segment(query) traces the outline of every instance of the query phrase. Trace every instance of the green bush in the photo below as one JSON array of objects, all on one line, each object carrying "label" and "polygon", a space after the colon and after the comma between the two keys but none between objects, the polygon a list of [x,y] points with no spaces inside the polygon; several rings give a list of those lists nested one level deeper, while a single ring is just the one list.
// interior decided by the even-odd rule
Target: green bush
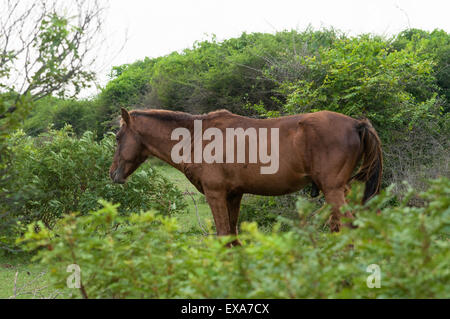
[{"label": "green bush", "polygon": [[96,100],[59,100],[57,107],[54,111],[52,118],[52,123],[55,129],[62,129],[66,125],[70,125],[75,133],[79,136],[87,131],[93,131],[96,129],[95,114]]},{"label": "green bush", "polygon": [[56,129],[61,129],[66,125],[71,125],[75,133],[79,136],[86,131],[95,131],[99,129],[97,123],[96,114],[98,111],[98,99],[86,100],[68,100],[51,97],[47,97],[36,102],[28,117],[24,122],[22,128],[28,135],[36,136],[47,131],[50,125],[51,126]]},{"label": "green bush", "polygon": [[449,124],[448,118],[450,83],[450,69],[448,63],[450,52],[450,35],[443,30],[427,31],[409,29],[391,38],[374,35],[349,36],[333,29],[313,30],[309,28],[303,31],[285,31],[274,34],[252,33],[219,42],[214,39],[194,43],[192,48],[154,59],[148,59],[113,68],[114,75],[100,95],[97,115],[99,124],[98,132],[102,134],[114,126],[119,106],[169,109],[194,113],[203,113],[222,108],[244,115],[268,117],[317,111],[326,109],[355,117],[365,116],[371,120],[382,140],[385,160],[384,187],[394,182],[400,186],[394,191],[399,195],[404,191],[400,181],[407,180],[420,190],[424,190],[425,180],[450,175],[448,158]]},{"label": "green bush", "polygon": [[[298,216],[296,207],[296,203],[298,196],[307,196],[307,190],[303,190],[296,193],[280,196],[273,197],[271,196],[245,195],[242,200],[239,221],[239,226],[247,222],[256,222],[261,231],[270,232],[277,221],[282,221],[280,229],[284,231],[290,229],[290,223],[285,223],[283,219],[292,220],[298,220]],[[313,201],[320,201],[323,205],[323,199],[318,199]]]},{"label": "green bush", "polygon": [[27,136],[21,131],[13,135],[9,141],[9,148],[14,156],[10,172],[15,178],[8,183],[8,190],[15,195],[14,201],[8,208],[1,204],[0,209],[7,211],[15,211],[14,216],[23,222],[29,222],[35,220],[41,220],[50,226],[59,218],[68,213],[76,211],[85,214],[100,207],[98,199],[103,198],[111,202],[120,204],[119,212],[140,211],[155,208],[168,213],[179,212],[183,211],[186,205],[180,191],[172,184],[148,165],[144,164],[124,185],[113,184],[109,177],[109,167],[111,163],[115,146],[114,134],[109,134],[99,142],[95,140],[92,132],[86,131],[80,138],[76,137],[70,127],[66,126],[63,130],[51,130],[34,138]]},{"label": "green bush", "polygon": [[314,30],[310,28],[303,31],[284,31],[273,34],[261,33],[246,34],[219,42],[213,37],[208,40],[194,43],[191,48],[153,59],[147,58],[129,64],[113,67],[110,80],[97,97],[87,101],[66,101],[49,97],[38,103],[25,123],[25,132],[34,135],[43,132],[51,122],[58,128],[70,123],[79,136],[86,128],[96,132],[98,141],[106,133],[117,127],[120,107],[135,108],[159,108],[196,113],[203,113],[224,108],[242,115],[269,117],[327,109],[356,117],[365,116],[372,121],[382,141],[385,161],[384,186],[394,183],[400,186],[394,191],[400,195],[404,190],[400,181],[407,180],[419,190],[424,190],[426,180],[440,176],[450,176],[449,161],[449,125],[450,69],[448,65],[450,54],[450,34],[442,30],[428,31],[409,29],[390,38],[374,35],[349,36],[333,29]]},{"label": "green bush", "polygon": [[[26,234],[21,241],[30,249],[38,249],[36,259],[49,266],[53,287],[65,288],[67,278],[67,266],[74,263],[80,265],[82,289],[88,298],[450,298],[450,179],[443,178],[431,182],[431,187],[421,195],[426,204],[422,207],[409,207],[406,203],[416,193],[410,189],[404,200],[394,207],[386,205],[393,197],[389,189],[371,200],[364,206],[360,205],[361,187],[355,186],[351,193],[350,203],[346,208],[355,212],[357,229],[345,229],[338,233],[325,232],[321,230],[329,215],[330,209],[322,209],[318,214],[312,214],[311,204],[301,200],[298,205],[299,217],[289,232],[280,232],[276,226],[271,233],[260,232],[255,223],[243,225],[244,232],[240,235],[245,245],[228,249],[224,247],[229,238],[196,238],[180,232],[176,219],[152,212],[119,216],[116,207],[104,202],[104,209],[84,216],[66,215],[51,232],[41,224],[37,233],[35,225],[30,225]],[[368,265],[377,264],[381,271],[381,288],[368,288]]]},{"label": "green bush", "polygon": [[52,97],[47,97],[34,103],[34,105],[29,114],[23,122],[23,124],[21,127],[28,135],[35,136],[45,132],[51,125],[53,121],[53,115],[59,104],[60,99]]},{"label": "green bush", "polygon": [[[436,62],[434,69],[434,74],[436,78],[440,93],[445,97],[445,109],[447,113],[450,109],[450,68],[447,67],[450,59],[450,35],[443,30],[436,29],[431,32],[429,32],[417,29],[408,29],[398,34],[392,44],[393,48],[396,50],[405,50],[411,52],[417,52],[417,54],[420,58],[425,59],[433,58]],[[417,83],[418,84],[413,90],[421,89],[422,87],[421,83]]]},{"label": "green bush", "polygon": [[125,106],[133,108],[159,108],[196,113],[204,113],[220,109],[227,109],[238,114],[255,115],[255,111],[244,106],[262,103],[269,109],[276,108],[279,104],[278,83],[265,76],[264,71],[271,66],[271,61],[289,52],[298,45],[302,50],[312,54],[321,47],[331,45],[339,36],[335,30],[325,30],[315,31],[308,29],[303,32],[285,31],[274,34],[262,33],[243,34],[238,37],[219,42],[213,37],[209,40],[194,43],[192,47],[181,52],[174,52],[166,56],[153,59],[146,58],[129,65],[114,67],[111,80],[100,94],[99,121],[104,122],[104,128],[110,125],[109,121],[117,115],[118,106]]},{"label": "green bush", "polygon": [[[292,56],[291,59],[297,60],[299,71],[295,80],[283,80],[279,90],[281,94],[286,95],[286,103],[282,109],[283,113],[292,114],[316,111],[325,109],[342,113],[351,116],[367,116],[378,129],[380,136],[385,141],[392,137],[393,131],[403,130],[415,124],[414,120],[423,118],[424,114],[429,114],[433,103],[426,103],[420,108],[419,104],[434,98],[437,91],[436,80],[432,73],[435,62],[431,57],[427,59],[419,59],[414,52],[402,51],[389,51],[390,45],[388,41],[379,37],[361,36],[353,38],[347,38],[334,42],[333,46],[321,48],[316,56]],[[422,89],[421,93],[410,93],[411,88]]]},{"label": "green bush", "polygon": [[[444,110],[446,100],[442,93],[435,68],[441,59],[430,49],[422,49],[428,42],[421,41],[419,46],[413,49],[410,42],[404,50],[395,50],[399,45],[378,36],[363,35],[356,37],[344,37],[335,41],[329,46],[321,47],[313,54],[308,54],[291,52],[282,60],[274,62],[271,68],[266,71],[267,75],[279,83],[278,94],[284,97],[286,103],[281,103],[277,111],[270,111],[262,104],[249,106],[265,116],[272,116],[329,110],[345,114],[357,118],[362,116],[370,119],[382,140],[385,161],[384,174],[384,187],[393,182],[401,186],[395,191],[400,195],[403,191],[400,181],[407,180],[419,189],[423,190],[425,180],[449,175],[448,157],[449,139],[448,113]],[[287,76],[284,67],[291,66],[291,71]],[[440,33],[442,41],[444,36]]]}]

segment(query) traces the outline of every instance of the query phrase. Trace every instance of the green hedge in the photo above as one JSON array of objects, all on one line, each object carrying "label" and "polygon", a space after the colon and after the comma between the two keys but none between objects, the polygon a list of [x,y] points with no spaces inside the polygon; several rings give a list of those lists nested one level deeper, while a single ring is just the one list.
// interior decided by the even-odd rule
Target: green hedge
[{"label": "green hedge", "polygon": [[[116,206],[103,202],[103,209],[85,216],[68,215],[59,221],[52,233],[41,224],[39,233],[35,233],[36,226],[31,224],[22,241],[29,249],[39,249],[36,259],[49,266],[53,287],[64,288],[68,277],[67,266],[76,263],[81,267],[81,281],[88,298],[356,298],[450,298],[450,179],[444,178],[432,181],[428,191],[420,195],[426,205],[420,208],[407,206],[408,200],[417,194],[410,189],[401,203],[396,207],[385,205],[393,199],[389,189],[371,200],[364,206],[359,205],[361,197],[360,186],[352,190],[349,204],[346,208],[355,212],[357,229],[345,229],[339,233],[323,232],[322,228],[329,215],[329,209],[323,209],[314,214],[308,202],[302,201],[298,203],[299,218],[289,232],[280,232],[276,226],[271,233],[260,232],[255,223],[243,225],[244,232],[240,235],[244,245],[230,249],[224,247],[228,238],[198,238],[180,232],[176,219],[152,212],[119,216]],[[367,282],[373,283],[367,268],[374,263],[380,268],[380,288],[369,288]],[[72,296],[80,297],[79,291],[66,289],[76,293]]]}]

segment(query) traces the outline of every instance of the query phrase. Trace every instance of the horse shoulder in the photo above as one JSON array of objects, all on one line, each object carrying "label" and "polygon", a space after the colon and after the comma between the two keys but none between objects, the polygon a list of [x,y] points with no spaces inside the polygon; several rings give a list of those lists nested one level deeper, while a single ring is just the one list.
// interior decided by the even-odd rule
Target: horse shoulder
[{"label": "horse shoulder", "polygon": [[203,194],[204,192],[201,179],[201,175],[200,173],[201,169],[200,165],[196,164],[185,164],[182,170],[187,179],[197,188],[197,190]]}]

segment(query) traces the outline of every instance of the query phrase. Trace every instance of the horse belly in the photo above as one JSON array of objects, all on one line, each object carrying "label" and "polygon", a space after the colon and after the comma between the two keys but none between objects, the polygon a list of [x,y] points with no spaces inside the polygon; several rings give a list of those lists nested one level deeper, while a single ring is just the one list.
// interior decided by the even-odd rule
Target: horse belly
[{"label": "horse belly", "polygon": [[256,174],[258,175],[246,176],[247,177],[242,188],[243,192],[246,193],[258,195],[273,196],[288,194],[299,190],[303,188],[310,183],[311,183],[311,179],[307,175],[303,174],[289,174],[289,176],[284,176],[280,174],[266,175],[260,174]]}]

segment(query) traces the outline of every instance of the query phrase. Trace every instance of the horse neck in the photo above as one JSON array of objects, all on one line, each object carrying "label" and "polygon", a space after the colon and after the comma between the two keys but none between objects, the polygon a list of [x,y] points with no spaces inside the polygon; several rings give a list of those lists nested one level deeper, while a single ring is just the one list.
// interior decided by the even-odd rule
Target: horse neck
[{"label": "horse neck", "polygon": [[193,130],[194,116],[184,119],[178,119],[168,120],[166,119],[162,120],[157,117],[148,116],[138,116],[139,120],[137,121],[139,124],[137,130],[141,136],[144,144],[150,153],[155,156],[182,171],[182,164],[174,163],[171,158],[171,153],[173,146],[179,141],[175,140],[171,140],[171,134],[174,129],[183,127],[188,129],[192,132]]}]

